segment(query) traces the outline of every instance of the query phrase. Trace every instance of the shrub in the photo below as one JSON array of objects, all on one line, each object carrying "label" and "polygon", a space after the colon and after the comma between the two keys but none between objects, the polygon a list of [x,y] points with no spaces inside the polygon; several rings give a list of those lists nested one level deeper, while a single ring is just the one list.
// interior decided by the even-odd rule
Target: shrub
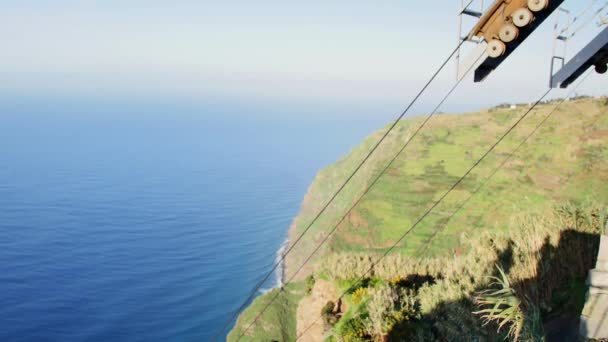
[{"label": "shrub", "polygon": [[333,326],[337,323],[338,319],[338,316],[334,313],[335,303],[332,301],[328,301],[322,309],[321,311],[321,315],[325,324],[328,326]]},{"label": "shrub", "polygon": [[361,288],[357,288],[353,293],[351,298],[351,302],[355,305],[357,305],[363,301],[367,294],[367,289],[363,287],[359,287]]},{"label": "shrub", "polygon": [[374,263],[371,255],[359,253],[341,253],[337,254],[331,255],[324,260],[323,268],[331,278],[335,279],[350,280],[350,279],[365,278],[373,276],[373,272],[368,272]]},{"label": "shrub", "polygon": [[[327,256],[324,261],[322,268],[332,279],[339,280],[350,280],[360,278],[373,279],[377,278],[386,279],[400,278],[405,279],[409,275],[414,274],[436,276],[442,271],[443,265],[434,260],[422,262],[399,254],[388,255],[376,264],[372,263],[380,257],[358,253],[340,253]],[[372,272],[367,272],[373,267]]]},{"label": "shrub", "polygon": [[359,316],[357,316],[347,320],[340,328],[340,330],[338,333],[343,341],[353,342],[358,341],[365,341],[369,340],[369,336],[364,322]]},{"label": "shrub", "polygon": [[367,306],[368,314],[368,331],[371,336],[384,336],[391,332],[396,325],[405,321],[408,321],[416,315],[416,305],[413,296],[405,290],[396,287],[392,285],[383,285],[374,291]]},{"label": "shrub", "polygon": [[308,276],[305,281],[306,285],[306,293],[309,294],[312,292],[312,288],[313,289],[316,282],[316,280],[313,274],[312,274]]},{"label": "shrub", "polygon": [[521,339],[528,341],[540,341],[544,335],[542,329],[539,311],[533,304],[528,302],[527,304],[530,315],[526,315],[523,304],[516,292],[511,286],[507,276],[501,267],[497,266],[500,275],[497,277],[488,277],[493,280],[490,285],[491,289],[481,291],[475,301],[482,309],[474,313],[479,314],[486,323],[495,322],[498,326],[499,331],[504,327],[508,327],[508,335],[512,340],[517,341]]},{"label": "shrub", "polygon": [[394,276],[388,281],[393,285],[398,285],[404,282],[405,279],[403,277],[399,276]]},{"label": "shrub", "polygon": [[506,275],[501,267],[497,267],[501,277],[488,277],[493,280],[490,285],[491,289],[481,291],[475,301],[482,309],[473,313],[480,315],[486,323],[493,322],[497,323],[499,330],[505,326],[509,328],[508,336],[517,341],[521,335],[524,325],[524,315],[521,306],[521,302],[517,296],[514,289],[512,288]]},{"label": "shrub", "polygon": [[584,95],[577,95],[579,96],[574,96],[570,98],[570,99],[574,101],[579,100],[583,100],[592,98],[590,97],[592,96]]},{"label": "shrub", "polygon": [[[462,237],[463,250],[468,251],[462,254],[422,260],[412,260],[399,254],[389,255],[374,267],[373,276],[352,291],[352,310],[360,310],[358,316],[365,324],[369,336],[401,340],[432,340],[501,340],[513,326],[522,340],[542,335],[542,320],[545,313],[574,313],[570,296],[560,302],[555,295],[567,290],[572,283],[583,282],[589,269],[593,268],[599,240],[598,235],[608,218],[608,213],[589,203],[575,204],[569,203],[541,213],[523,212],[512,216],[508,231],[502,233],[486,231]],[[335,255],[333,260],[352,264],[350,271],[335,264],[336,268],[326,270],[336,279],[347,279],[365,258],[360,254],[345,254]],[[485,301],[489,303],[494,292],[504,290],[508,300],[483,320],[473,312],[488,309],[488,305],[483,305],[483,289],[487,290]],[[500,322],[488,318],[500,315],[509,306],[513,315],[501,331],[497,332]],[[503,266],[504,276],[497,272],[502,283],[490,280],[487,276],[496,272],[496,265]],[[416,282],[410,279],[432,277],[434,281]],[[348,312],[343,319],[353,316],[354,312]],[[490,319],[491,324],[483,324]]]}]

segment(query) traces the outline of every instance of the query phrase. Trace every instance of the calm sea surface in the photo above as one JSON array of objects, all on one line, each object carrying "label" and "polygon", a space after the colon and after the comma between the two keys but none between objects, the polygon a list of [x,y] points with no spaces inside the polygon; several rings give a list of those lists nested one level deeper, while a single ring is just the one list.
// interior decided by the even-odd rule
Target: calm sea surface
[{"label": "calm sea surface", "polygon": [[[255,283],[270,269],[305,192],[317,171],[342,156],[383,121],[375,118],[375,127],[370,121],[315,117],[309,119],[300,113],[295,120],[286,113],[276,119],[219,107],[199,107],[70,103],[66,101],[45,106],[32,100],[16,105],[3,105],[0,109],[0,341],[206,341],[247,295]],[[274,278],[265,287],[273,287]]]}]

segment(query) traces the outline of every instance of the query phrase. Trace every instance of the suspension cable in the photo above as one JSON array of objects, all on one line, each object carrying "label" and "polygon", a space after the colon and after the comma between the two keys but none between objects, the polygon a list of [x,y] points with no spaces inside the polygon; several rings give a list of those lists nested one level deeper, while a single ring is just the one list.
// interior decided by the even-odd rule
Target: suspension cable
[{"label": "suspension cable", "polygon": [[[365,276],[371,272],[376,265],[396,248],[398,244],[402,242],[404,238],[408,236],[411,231],[416,228],[419,223],[423,220],[469,175],[497,146],[509,134],[516,128],[541,101],[553,90],[549,89],[529,108],[527,112],[523,115],[497,140],[468,170],[463,176],[457,180],[428,210],[408,229],[404,233],[399,239],[374,262],[366,272],[361,276],[347,289],[340,295],[338,300],[342,299],[349,291],[353,290],[355,286],[365,279]],[[318,317],[315,321],[304,330],[301,334],[297,336],[296,341],[300,338],[317,322],[320,317]]]},{"label": "suspension cable", "polygon": [[572,26],[592,8],[598,0],[590,0],[587,6],[578,14],[573,18],[571,22],[570,22],[560,31],[559,35],[561,35],[567,32],[570,28]]},{"label": "suspension cable", "polygon": [[515,149],[511,151],[508,155],[492,172],[459,206],[447,219],[445,224],[433,232],[433,234],[421,245],[416,254],[419,255],[424,256],[428,255],[430,245],[438,235],[446,229],[448,224],[457,213],[466,206],[471,199],[473,197],[487,184],[491,181],[491,180],[519,150],[548,120],[587,79],[592,74],[589,71],[578,84],[552,109],[550,113],[545,116],[539,123],[519,144]]},{"label": "suspension cable", "polygon": [[[571,33],[572,34],[567,35],[566,39],[570,39],[572,38],[581,31],[589,25],[594,19],[600,15],[601,15],[602,11],[608,7],[608,0],[604,5],[600,7],[594,12],[592,16],[588,18]],[[569,25],[565,28],[562,31],[562,33],[566,32],[574,23],[574,20],[571,25]],[[588,8],[583,12],[587,12]]]},{"label": "suspension cable", "polygon": [[326,210],[329,206],[353,178],[355,175],[370,158],[390,133],[404,117],[441,72],[456,53],[457,53],[465,41],[461,41],[457,46],[442,63],[427,82],[389,128],[361,162],[357,166],[346,180],[317,214],[293,243],[281,257],[266,275],[252,290],[246,299],[225,323],[221,329],[210,340],[215,341],[237,317],[238,315],[253,298],[257,292],[283,262],[288,255]]},{"label": "suspension cable", "polygon": [[[426,125],[430,119],[434,116],[445,102],[457,88],[470,72],[485,53],[486,52],[482,52],[466,71],[464,75],[454,84],[439,103],[410,137],[390,161],[385,166],[349,209],[325,236],[312,252],[292,275],[286,283],[291,283],[296,276],[320,249],[328,240],[331,235],[337,230],[340,225],[348,216],[351,212],[362,200],[365,196],[392,165],[396,160],[400,156],[410,143]],[[241,333],[237,341],[245,334],[279,296],[278,292],[264,307],[246,328]]]},{"label": "suspension cable", "polygon": [[602,11],[608,7],[608,2],[607,2],[595,12],[593,16],[589,18],[571,34],[569,38],[572,38],[592,22],[596,17],[600,16]]}]

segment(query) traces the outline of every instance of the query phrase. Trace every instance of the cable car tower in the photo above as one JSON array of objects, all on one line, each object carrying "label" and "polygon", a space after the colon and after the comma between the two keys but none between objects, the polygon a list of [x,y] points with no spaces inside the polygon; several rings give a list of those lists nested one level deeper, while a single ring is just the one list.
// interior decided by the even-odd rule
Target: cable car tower
[{"label": "cable car tower", "polygon": [[[563,56],[557,56],[555,48],[559,41],[567,46],[569,39],[573,38],[586,24],[584,24],[572,33],[567,32],[573,21],[569,19],[567,26],[559,32],[557,30],[559,26],[559,16],[555,27],[556,33],[554,36],[554,49],[551,63],[550,84],[551,88],[566,88],[574,82],[590,68],[594,66],[596,73],[603,74],[608,71],[608,26],[601,31],[584,47],[573,57],[566,63],[566,50],[565,46]],[[608,24],[608,20],[600,14],[608,5],[608,3],[594,13],[596,14],[589,20],[592,20],[599,15],[598,26],[603,26]],[[554,72],[555,64],[556,59],[561,61],[561,68],[556,72]],[[568,11],[560,9],[564,13],[569,13]]]}]

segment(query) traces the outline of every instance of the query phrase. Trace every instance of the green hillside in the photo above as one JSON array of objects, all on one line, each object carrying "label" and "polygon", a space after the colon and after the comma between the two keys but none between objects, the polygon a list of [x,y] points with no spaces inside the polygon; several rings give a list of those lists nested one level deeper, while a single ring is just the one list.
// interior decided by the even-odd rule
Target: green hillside
[{"label": "green hillside", "polygon": [[[432,253],[450,253],[458,244],[460,234],[475,229],[500,229],[512,214],[521,208],[542,207],[553,201],[579,200],[594,195],[600,198],[608,198],[608,187],[602,186],[608,177],[605,164],[595,165],[608,155],[606,140],[608,132],[608,117],[604,100],[580,100],[564,103],[552,117],[492,180],[460,213],[447,222],[447,218],[460,204],[519,143],[557,103],[550,103],[540,106],[477,167],[450,196],[421,223],[399,248],[400,253],[413,256],[437,229],[444,229],[430,246]],[[406,149],[339,228],[324,251],[382,251],[389,246],[439,198],[527,109],[522,107],[514,110],[498,109],[463,115],[436,115]],[[422,118],[404,121],[379,149],[372,159],[362,170],[294,250],[293,257],[288,259],[288,270],[292,271],[336,223],[372,179],[396,153],[404,142],[420,124]],[[319,173],[309,191],[299,214],[295,220],[291,235],[297,237],[383,133],[376,132],[343,159]],[[304,271],[297,279],[307,276]]]},{"label": "green hillside", "polygon": [[[455,257],[468,258],[475,254],[474,240],[484,244],[479,238],[485,232],[491,232],[491,240],[507,239],[520,233],[521,224],[514,223],[515,218],[523,216],[552,222],[554,231],[530,233],[551,235],[569,228],[562,223],[573,219],[556,208],[575,206],[574,212],[585,211],[589,217],[596,217],[608,200],[608,106],[607,99],[583,99],[564,103],[532,138],[513,157],[500,172],[455,215],[457,209],[541,120],[556,107],[557,102],[550,102],[539,106],[402,242],[390,257],[394,265],[385,265],[384,274],[372,276],[369,280],[377,279],[377,285],[364,287],[371,298],[379,286],[389,286],[391,278],[407,279],[408,274],[390,274],[409,267],[404,264],[418,262],[425,275],[437,280],[438,273],[427,264],[428,260],[442,260],[447,265]],[[348,286],[350,277],[332,273],[340,267],[328,263],[344,264],[355,258],[374,259],[388,248],[481,157],[484,153],[528,108],[523,106],[516,109],[496,108],[475,113],[435,116],[431,120],[349,215],[313,261],[294,280],[301,281],[310,274],[335,284],[340,289]],[[424,118],[416,118],[401,122],[362,169],[288,257],[286,273],[288,280],[302,262],[410,137]],[[373,134],[341,160],[319,173],[308,192],[290,230],[292,240],[302,232],[320,209],[383,134],[382,130]],[[474,274],[476,278],[453,296],[464,298],[484,283],[482,274],[494,273],[493,259],[502,253],[496,248]],[[277,322],[261,322],[264,331],[277,340],[295,340],[295,335],[271,334]],[[422,307],[420,295],[410,285],[399,289],[409,293],[403,297],[417,300],[418,309]],[[333,328],[322,329],[335,333],[356,304],[351,303],[351,307]],[[424,312],[415,310],[411,320],[422,319]],[[246,332],[245,339],[258,340],[257,333]],[[596,219],[595,227],[584,232],[596,234],[600,225]],[[294,321],[288,319],[291,334],[295,333]],[[250,314],[255,304],[242,315],[240,322]],[[517,274],[506,273],[510,278],[517,278]],[[584,272],[581,266],[576,272]]]}]

